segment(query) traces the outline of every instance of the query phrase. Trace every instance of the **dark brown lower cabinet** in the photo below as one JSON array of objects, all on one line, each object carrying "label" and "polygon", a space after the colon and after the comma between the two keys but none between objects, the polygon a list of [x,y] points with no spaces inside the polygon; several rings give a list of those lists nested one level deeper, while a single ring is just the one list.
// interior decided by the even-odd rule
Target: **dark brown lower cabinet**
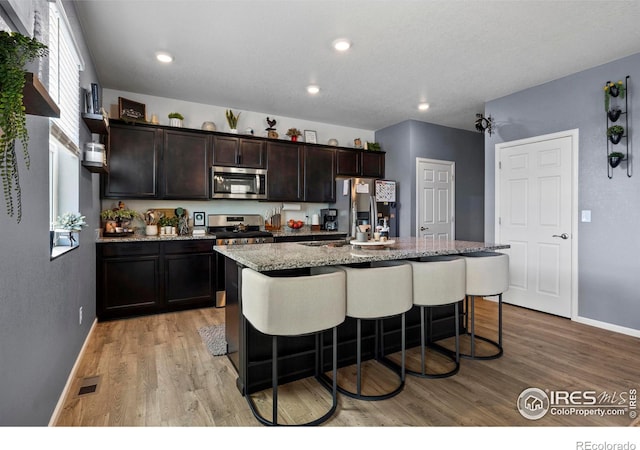
[{"label": "dark brown lower cabinet", "polygon": [[215,255],[212,249],[214,241],[195,241],[187,242],[179,242],[164,243],[164,276],[165,298],[168,308],[173,309],[206,306],[215,306],[215,278],[216,274],[215,263]]},{"label": "dark brown lower cabinet", "polygon": [[215,306],[215,256],[212,249],[214,240],[196,241],[104,243],[97,243],[97,315],[99,320],[106,320],[167,312],[202,307]]}]

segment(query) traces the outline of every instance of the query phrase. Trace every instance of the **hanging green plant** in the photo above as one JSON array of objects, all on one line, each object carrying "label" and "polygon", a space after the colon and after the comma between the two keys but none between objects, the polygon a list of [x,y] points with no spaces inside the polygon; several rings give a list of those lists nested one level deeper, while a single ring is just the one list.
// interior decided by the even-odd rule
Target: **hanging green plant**
[{"label": "hanging green plant", "polygon": [[31,164],[28,152],[28,132],[26,126],[26,115],[23,103],[23,91],[25,83],[25,77],[24,66],[30,61],[48,54],[48,47],[36,40],[15,32],[0,31],[0,176],[8,215],[12,218],[17,211],[17,222],[21,221],[22,214],[21,193],[19,181],[18,162],[15,150],[17,139],[22,143],[24,160],[27,170]]},{"label": "hanging green plant", "polygon": [[607,112],[609,111],[610,99],[612,97],[616,97],[620,96],[621,99],[624,99],[625,95],[625,87],[624,82],[620,80],[615,83],[611,82],[607,82],[603,88],[604,92],[605,102],[605,111]]}]

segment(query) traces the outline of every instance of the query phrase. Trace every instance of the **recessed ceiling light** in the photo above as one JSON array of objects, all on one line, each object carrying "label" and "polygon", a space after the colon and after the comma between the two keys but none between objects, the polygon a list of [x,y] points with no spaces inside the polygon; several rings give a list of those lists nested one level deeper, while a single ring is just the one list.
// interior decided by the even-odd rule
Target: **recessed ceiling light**
[{"label": "recessed ceiling light", "polygon": [[173,57],[169,54],[165,52],[157,52],[156,55],[157,60],[164,63],[169,63],[173,61]]},{"label": "recessed ceiling light", "polygon": [[340,38],[334,41],[333,44],[334,49],[341,52],[347,51],[351,46],[351,42],[349,40]]},{"label": "recessed ceiling light", "polygon": [[310,94],[318,94],[320,89],[317,85],[309,85],[307,88],[307,92]]},{"label": "recessed ceiling light", "polygon": [[424,102],[418,105],[418,109],[421,111],[425,111],[429,109],[429,104]]}]

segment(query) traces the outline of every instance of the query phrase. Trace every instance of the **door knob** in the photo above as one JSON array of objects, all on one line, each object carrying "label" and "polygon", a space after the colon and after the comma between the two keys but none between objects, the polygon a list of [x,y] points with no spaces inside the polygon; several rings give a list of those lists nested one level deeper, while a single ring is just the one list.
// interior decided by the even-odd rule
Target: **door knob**
[{"label": "door knob", "polygon": [[425,231],[429,229],[428,227],[420,227],[420,231]]},{"label": "door knob", "polygon": [[561,238],[565,240],[569,238],[568,234],[567,233],[563,233],[560,235],[552,235],[552,237],[557,237]]}]

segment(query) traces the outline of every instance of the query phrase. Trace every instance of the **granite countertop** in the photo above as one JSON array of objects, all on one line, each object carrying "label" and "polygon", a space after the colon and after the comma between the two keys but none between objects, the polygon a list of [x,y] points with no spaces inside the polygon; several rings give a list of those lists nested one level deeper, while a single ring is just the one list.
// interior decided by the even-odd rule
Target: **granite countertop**
[{"label": "granite countertop", "polygon": [[193,240],[215,240],[215,236],[205,234],[196,236],[190,235],[163,235],[149,236],[142,234],[135,234],[135,233],[129,236],[117,237],[109,237],[106,235],[99,237],[96,241],[96,243],[111,243],[134,242],[143,242],[166,241]]},{"label": "granite countertop", "polygon": [[[95,241],[98,243],[111,243],[134,242],[172,241],[179,240],[201,240],[206,239],[211,240],[215,240],[215,236],[207,234],[194,236],[190,234],[188,235],[163,235],[149,236],[142,234],[134,234],[121,237],[110,237],[104,234]],[[330,235],[342,236],[346,234],[335,231],[313,231],[308,227],[304,227],[298,230],[293,230],[286,228],[278,231],[272,231],[273,237],[290,237],[294,236],[303,237],[303,236]]]},{"label": "granite countertop", "polygon": [[337,248],[325,242],[316,242],[282,243],[240,246],[214,246],[214,250],[230,258],[247,267],[261,272],[268,271],[366,262],[407,259],[430,256],[455,254],[471,252],[507,249],[509,245],[467,241],[454,241],[430,242],[420,238],[411,237],[407,238],[393,238],[394,244],[380,249],[370,249],[349,244]]}]

